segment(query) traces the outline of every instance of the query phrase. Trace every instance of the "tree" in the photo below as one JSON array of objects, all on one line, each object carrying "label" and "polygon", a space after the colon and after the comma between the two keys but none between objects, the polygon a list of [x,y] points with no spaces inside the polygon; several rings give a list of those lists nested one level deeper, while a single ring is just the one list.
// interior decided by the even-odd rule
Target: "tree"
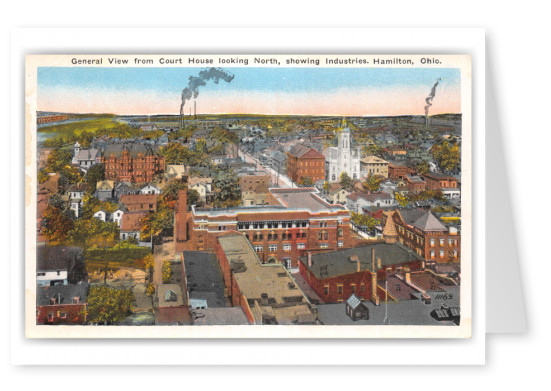
[{"label": "tree", "polygon": [[351,219],[354,224],[359,227],[365,227],[369,230],[375,229],[376,225],[381,224],[380,220],[378,220],[370,216],[361,213],[351,212]]},{"label": "tree", "polygon": [[329,183],[330,182],[325,181],[323,187],[324,191],[328,193],[330,191],[331,187]]},{"label": "tree", "polygon": [[62,244],[67,240],[69,232],[73,229],[73,221],[58,208],[51,205],[48,205],[43,215],[41,222],[41,226],[40,230],[41,234],[45,236],[46,240],[51,244]]},{"label": "tree", "polygon": [[301,177],[299,184],[302,186],[307,187],[313,186],[313,181],[311,177]]},{"label": "tree", "polygon": [[140,241],[150,241],[152,235],[154,236],[158,235],[162,232],[163,228],[158,224],[159,216],[159,211],[153,213],[149,213],[145,216],[140,219]]},{"label": "tree", "polygon": [[237,175],[235,173],[232,168],[220,168],[213,178],[214,202],[214,207],[226,207],[237,206],[241,201],[241,192]]},{"label": "tree", "polygon": [[170,282],[171,270],[170,260],[164,260],[162,264],[162,280],[164,284],[166,284]]},{"label": "tree", "polygon": [[384,152],[382,147],[378,146],[375,144],[371,144],[364,147],[363,148],[363,153],[367,156],[376,156],[380,158],[383,158]]},{"label": "tree", "polygon": [[67,233],[67,241],[72,244],[82,247],[111,247],[118,243],[119,239],[119,229],[116,223],[112,222],[105,222],[93,217],[88,219],[81,218],[75,221],[73,228]]},{"label": "tree", "polygon": [[146,294],[148,296],[153,296],[155,293],[155,287],[153,283],[149,283],[147,287]]},{"label": "tree", "polygon": [[88,191],[92,193],[95,192],[96,188],[97,182],[105,180],[105,167],[101,164],[96,164],[91,167],[87,171],[85,179],[88,186]]},{"label": "tree", "polygon": [[426,174],[430,169],[428,162],[427,162],[423,160],[418,162],[417,162],[415,166],[415,170],[420,174]]},{"label": "tree", "polygon": [[374,192],[378,191],[380,188],[380,184],[384,178],[380,176],[374,175],[369,175],[365,182],[364,181],[363,186],[366,190]]},{"label": "tree", "polygon": [[160,152],[165,158],[166,164],[183,164],[187,162],[188,158],[188,149],[183,146],[182,144],[178,143],[169,143],[166,147],[161,147]]},{"label": "tree", "polygon": [[127,316],[131,314],[133,310],[134,297],[133,293],[130,289],[120,288],[114,288],[104,285],[96,285],[91,286],[88,294],[87,305],[83,312],[86,316],[88,323],[95,323],[105,325],[110,325],[118,323],[124,320]]},{"label": "tree", "polygon": [[351,190],[353,187],[354,183],[351,177],[345,172],[343,172],[340,177],[340,181],[341,187],[347,190]]},{"label": "tree", "polygon": [[198,203],[200,196],[198,192],[194,189],[189,189],[187,193],[187,204],[188,206],[195,205]]},{"label": "tree", "polygon": [[450,145],[446,140],[442,143],[433,145],[430,151],[432,156],[439,166],[443,171],[451,173],[458,172],[460,168],[460,153],[458,144],[454,144]]},{"label": "tree", "polygon": [[397,192],[395,194],[395,199],[401,207],[406,207],[409,202],[408,198],[404,196]]}]

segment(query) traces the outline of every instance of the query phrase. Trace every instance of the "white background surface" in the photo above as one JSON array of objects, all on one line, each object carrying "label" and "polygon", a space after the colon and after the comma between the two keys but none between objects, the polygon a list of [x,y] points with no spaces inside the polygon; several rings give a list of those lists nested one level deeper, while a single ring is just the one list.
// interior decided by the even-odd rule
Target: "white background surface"
[{"label": "white background surface", "polygon": [[[452,390],[487,384],[493,388],[514,389],[531,384],[547,384],[547,354],[550,338],[547,328],[551,315],[547,308],[547,294],[546,267],[550,257],[545,249],[549,214],[546,204],[546,163],[549,152],[551,127],[546,120],[550,83],[548,41],[549,32],[548,14],[536,1],[526,1],[516,5],[486,4],[479,1],[464,1],[460,3],[398,1],[386,6],[361,2],[331,2],[323,12],[320,2],[299,6],[298,1],[256,2],[248,7],[226,2],[191,5],[180,2],[165,5],[161,2],[147,4],[147,9],[137,9],[137,3],[116,5],[114,1],[87,3],[65,2],[34,2],[12,3],[0,17],[2,28],[2,88],[3,108],[8,108],[9,96],[8,86],[9,30],[13,27],[78,27],[85,26],[120,27],[247,26],[388,27],[486,27],[488,54],[494,74],[505,152],[509,159],[509,174],[520,257],[520,271],[524,289],[528,319],[528,334],[519,336],[488,336],[487,341],[487,365],[483,367],[383,367],[330,369],[326,368],[247,368],[243,369],[119,368],[18,368],[9,366],[7,347],[8,329],[3,332],[5,381],[21,389],[19,382],[35,389],[47,383],[45,378],[63,379],[64,385],[81,389],[98,389],[115,382],[120,386],[133,384],[147,388],[174,387],[183,388],[211,386],[238,388],[252,386],[266,388],[271,384],[289,388],[322,384],[333,389],[354,383],[372,387],[406,387],[414,390],[441,387]],[[9,144],[2,144],[1,167],[8,167]],[[1,226],[5,249],[10,227],[6,222]],[[4,298],[10,297],[5,277],[0,289]],[[8,195],[5,191],[2,199],[6,214],[9,206]],[[270,355],[270,350],[259,352],[258,361]],[[8,134],[7,109],[3,117],[5,125],[4,134]],[[306,349],[302,356],[304,362],[309,362],[310,354]],[[150,362],[145,351],[142,356],[144,363]],[[338,352],[328,352],[327,357],[338,356]],[[446,350],[441,355],[453,355],[454,351]],[[500,222],[487,222],[490,227]],[[185,42],[193,37],[181,37]],[[508,300],[506,290],[502,300]],[[369,349],[364,349],[363,354],[370,354]],[[87,352],[74,352],[83,356]]]}]

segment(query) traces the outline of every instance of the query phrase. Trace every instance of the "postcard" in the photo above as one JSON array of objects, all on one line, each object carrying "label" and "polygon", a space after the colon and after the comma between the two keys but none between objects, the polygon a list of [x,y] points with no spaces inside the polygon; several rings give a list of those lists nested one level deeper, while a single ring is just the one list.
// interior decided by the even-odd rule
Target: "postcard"
[{"label": "postcard", "polygon": [[27,55],[26,60],[26,149],[25,326],[27,338],[470,338],[472,333],[472,272],[471,57],[467,55],[310,55],[204,55]]}]

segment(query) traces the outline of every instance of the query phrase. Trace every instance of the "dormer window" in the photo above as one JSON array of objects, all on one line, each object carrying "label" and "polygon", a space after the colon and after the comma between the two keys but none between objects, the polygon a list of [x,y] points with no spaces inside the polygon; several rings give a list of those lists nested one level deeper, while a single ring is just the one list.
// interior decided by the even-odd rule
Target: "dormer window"
[{"label": "dormer window", "polygon": [[50,305],[55,305],[56,303],[56,299],[55,298],[51,298],[50,301]]},{"label": "dormer window", "polygon": [[73,304],[79,304],[80,302],[80,297],[74,297],[73,300]]}]

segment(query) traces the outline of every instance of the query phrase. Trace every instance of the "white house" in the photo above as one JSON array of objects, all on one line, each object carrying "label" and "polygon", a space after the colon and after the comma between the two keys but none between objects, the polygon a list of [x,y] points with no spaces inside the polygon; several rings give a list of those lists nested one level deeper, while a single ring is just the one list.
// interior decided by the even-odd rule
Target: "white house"
[{"label": "white house", "polygon": [[380,207],[392,207],[397,205],[397,203],[392,195],[382,192],[380,193],[353,193],[348,195],[346,205],[349,210],[359,213],[363,213],[363,208]]},{"label": "white house", "polygon": [[394,195],[394,194],[398,187],[398,184],[389,179],[386,180],[380,183],[380,190],[385,193],[392,195]]},{"label": "white house", "polygon": [[140,194],[161,194],[161,190],[151,184],[147,184],[147,185],[143,187],[140,191]]},{"label": "white house", "polygon": [[189,187],[189,188],[194,190],[198,192],[199,196],[199,199],[206,204],[207,196],[211,194],[211,184],[209,183],[197,183],[193,185]]},{"label": "white house", "polygon": [[461,197],[461,190],[458,188],[442,188],[441,190],[443,194],[447,199],[452,200],[459,200]]},{"label": "white house", "polygon": [[107,215],[105,211],[101,210],[94,213],[93,217],[102,221],[105,222],[106,220]]},{"label": "white house", "polygon": [[114,222],[120,227],[121,225],[122,218],[125,212],[121,209],[117,209],[111,216],[111,220]]},{"label": "white house", "polygon": [[86,149],[81,149],[80,145],[77,141],[74,146],[73,156],[72,160],[72,164],[79,166],[82,169],[86,171],[93,165],[97,163],[97,160],[99,156],[99,150],[94,148]]},{"label": "white house", "polygon": [[343,120],[343,128],[338,134],[338,146],[327,148],[324,152],[326,159],[327,181],[332,183],[340,181],[340,177],[342,173],[346,173],[353,179],[360,179],[360,159],[361,155],[359,147],[351,148],[351,140],[350,129],[346,127]]}]

